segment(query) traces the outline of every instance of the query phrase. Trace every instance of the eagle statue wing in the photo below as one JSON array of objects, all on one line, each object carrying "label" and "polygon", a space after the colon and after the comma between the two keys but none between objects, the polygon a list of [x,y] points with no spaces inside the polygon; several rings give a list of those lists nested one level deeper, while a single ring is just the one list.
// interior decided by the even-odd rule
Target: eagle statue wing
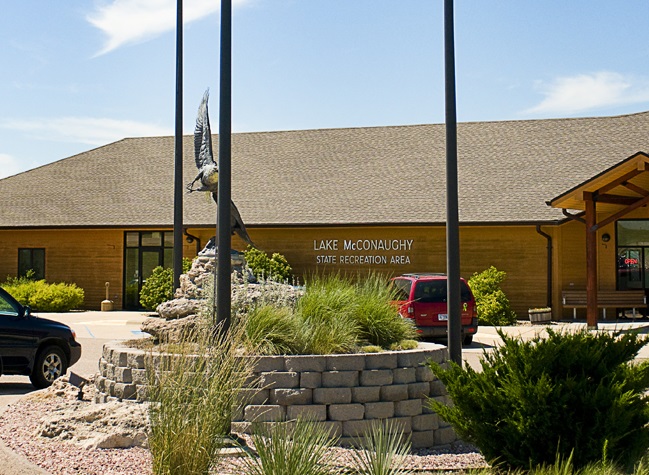
[{"label": "eagle statue wing", "polygon": [[211,132],[209,120],[208,110],[209,88],[204,94],[203,98],[199,107],[196,122],[194,134],[194,146],[196,166],[199,170],[208,165],[216,165],[213,157]]}]

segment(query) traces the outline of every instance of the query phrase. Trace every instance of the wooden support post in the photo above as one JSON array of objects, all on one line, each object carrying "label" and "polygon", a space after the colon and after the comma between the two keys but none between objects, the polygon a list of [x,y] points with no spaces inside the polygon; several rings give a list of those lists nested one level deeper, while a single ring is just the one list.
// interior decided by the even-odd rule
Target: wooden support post
[{"label": "wooden support post", "polygon": [[586,213],[585,217],[586,225],[586,262],[587,284],[586,288],[587,292],[587,325],[588,329],[597,329],[598,310],[597,303],[597,243],[596,239],[597,233],[595,228],[597,215],[596,214],[596,203],[590,193],[584,193]]}]

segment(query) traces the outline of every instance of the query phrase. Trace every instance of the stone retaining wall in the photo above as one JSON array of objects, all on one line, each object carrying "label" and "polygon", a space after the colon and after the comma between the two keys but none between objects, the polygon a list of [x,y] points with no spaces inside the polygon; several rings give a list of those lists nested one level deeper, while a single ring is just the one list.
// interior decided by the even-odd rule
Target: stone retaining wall
[{"label": "stone retaining wall", "polygon": [[[342,355],[308,356],[266,356],[259,359],[255,371],[263,389],[247,388],[242,391],[247,403],[240,414],[234,415],[233,430],[237,432],[249,432],[251,423],[266,423],[290,420],[303,416],[319,421],[340,439],[341,445],[348,445],[364,433],[374,419],[391,419],[410,435],[414,448],[448,445],[456,440],[455,432],[426,405],[427,397],[448,401],[444,386],[423,363],[429,359],[440,363],[448,360],[446,347],[423,342],[417,350]],[[145,351],[126,348],[115,342],[105,344],[99,365],[100,373],[95,382],[102,398],[136,399],[142,401],[146,399]]]}]

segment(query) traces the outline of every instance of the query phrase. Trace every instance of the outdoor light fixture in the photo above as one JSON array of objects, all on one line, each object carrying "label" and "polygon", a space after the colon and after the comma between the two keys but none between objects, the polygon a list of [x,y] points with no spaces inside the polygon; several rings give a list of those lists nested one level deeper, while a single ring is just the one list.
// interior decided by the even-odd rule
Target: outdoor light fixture
[{"label": "outdoor light fixture", "polygon": [[601,236],[602,242],[606,243],[610,241],[611,237],[610,234],[606,233],[605,233]]}]

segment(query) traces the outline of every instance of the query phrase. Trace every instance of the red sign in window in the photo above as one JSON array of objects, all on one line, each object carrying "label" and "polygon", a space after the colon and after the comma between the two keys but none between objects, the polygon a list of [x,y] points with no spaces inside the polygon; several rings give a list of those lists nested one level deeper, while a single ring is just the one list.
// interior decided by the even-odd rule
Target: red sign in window
[{"label": "red sign in window", "polygon": [[638,259],[636,258],[626,258],[624,261],[625,264],[628,265],[638,265]]}]

